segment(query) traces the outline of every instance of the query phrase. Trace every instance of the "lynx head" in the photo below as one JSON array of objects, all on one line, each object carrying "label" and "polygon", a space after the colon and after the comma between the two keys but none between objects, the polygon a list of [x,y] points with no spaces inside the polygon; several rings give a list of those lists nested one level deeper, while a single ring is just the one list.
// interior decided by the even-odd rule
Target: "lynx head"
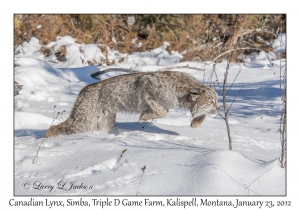
[{"label": "lynx head", "polygon": [[199,125],[190,125],[193,127],[198,127],[201,124],[205,117],[198,118],[201,116],[207,116],[205,115],[211,116],[215,116],[220,108],[218,104],[218,95],[215,90],[211,88],[206,86],[203,86],[199,88],[194,88],[190,90],[189,95],[189,100],[191,104],[191,111],[193,119],[194,120],[198,119],[196,118],[202,119],[201,123],[198,123]]}]

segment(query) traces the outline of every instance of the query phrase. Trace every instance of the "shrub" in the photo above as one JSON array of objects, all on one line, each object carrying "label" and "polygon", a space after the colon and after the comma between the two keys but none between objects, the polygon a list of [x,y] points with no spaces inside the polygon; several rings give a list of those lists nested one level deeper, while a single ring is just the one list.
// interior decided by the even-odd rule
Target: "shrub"
[{"label": "shrub", "polygon": [[[280,31],[285,32],[286,16],[279,14],[262,14],[249,15],[229,14],[197,14],[193,15],[181,14],[103,14],[61,14],[57,15],[27,14],[20,15],[16,14],[14,17],[14,41],[16,45],[29,40],[33,36],[39,39],[44,45],[56,40],[56,36],[64,36],[69,35],[75,38],[80,43],[97,43],[104,44],[123,53],[130,53],[134,51],[143,51],[152,49],[161,46],[165,40],[171,44],[168,48],[169,51],[175,50],[181,52],[184,56],[184,60],[198,60],[202,61],[214,59],[217,55],[222,53],[229,49],[229,45],[233,44],[237,48],[246,48],[250,46],[263,49],[267,51],[270,50],[270,44],[275,37]],[[247,53],[253,52],[253,50],[234,51],[235,57],[242,52]],[[135,39],[142,44],[139,47],[131,41]]]}]

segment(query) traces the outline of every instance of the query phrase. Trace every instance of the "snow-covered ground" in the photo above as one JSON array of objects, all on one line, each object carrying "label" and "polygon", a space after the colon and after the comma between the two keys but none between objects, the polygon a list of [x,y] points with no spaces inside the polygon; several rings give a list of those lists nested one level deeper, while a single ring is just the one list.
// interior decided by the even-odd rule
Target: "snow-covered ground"
[{"label": "snow-covered ground", "polygon": [[[185,109],[172,109],[166,117],[146,123],[138,123],[139,115],[118,113],[116,127],[112,134],[91,131],[74,135],[45,139],[39,152],[37,163],[31,164],[45,133],[51,124],[61,122],[68,117],[80,90],[85,86],[99,81],[90,76],[99,70],[97,66],[87,66],[88,61],[100,62],[105,57],[98,46],[79,44],[71,37],[59,37],[56,42],[50,43],[48,47],[57,48],[62,45],[66,45],[67,53],[67,62],[58,62],[54,56],[45,57],[40,51],[41,46],[38,40],[34,38],[16,49],[15,62],[15,80],[24,87],[15,98],[15,195],[286,195],[286,170],[281,168],[279,162],[281,147],[279,132],[280,118],[282,110],[280,95],[280,67],[285,68],[285,59],[279,60],[274,53],[267,54],[261,53],[248,56],[243,63],[231,63],[228,79],[229,85],[235,80],[227,99],[228,107],[243,85],[243,88],[233,104],[229,113],[229,121],[233,143],[233,151],[228,150],[228,139],[225,121],[219,116],[207,119],[202,126],[195,129],[190,127],[191,114]],[[219,95],[219,105],[222,105],[221,89],[227,63],[225,61],[216,65],[216,75],[213,70],[213,63],[181,62],[182,56],[177,52],[167,53],[165,44],[161,47],[148,52],[126,55],[108,49],[107,57],[117,63],[109,68],[122,68],[137,71],[154,71],[173,66],[188,66],[187,68],[172,69],[189,73],[198,79],[200,83],[213,84]],[[102,80],[125,72],[120,71],[103,74],[98,77]],[[274,44],[277,53],[286,50],[281,48],[283,35]],[[72,184],[79,186],[86,186],[86,189],[69,189]],[[188,67],[195,67],[206,71],[188,69]],[[55,121],[58,112],[63,112]]]}]

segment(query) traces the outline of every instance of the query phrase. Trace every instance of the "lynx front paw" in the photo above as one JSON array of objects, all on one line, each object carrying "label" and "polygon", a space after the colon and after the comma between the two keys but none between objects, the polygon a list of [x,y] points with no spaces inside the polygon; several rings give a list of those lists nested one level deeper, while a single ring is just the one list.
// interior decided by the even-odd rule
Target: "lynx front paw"
[{"label": "lynx front paw", "polygon": [[193,119],[191,123],[191,127],[193,128],[197,128],[198,127],[203,123],[205,118],[206,118],[206,115],[203,115],[199,116]]},{"label": "lynx front paw", "polygon": [[147,118],[150,117],[145,113],[143,113],[140,115],[139,122],[145,122],[151,119]]}]

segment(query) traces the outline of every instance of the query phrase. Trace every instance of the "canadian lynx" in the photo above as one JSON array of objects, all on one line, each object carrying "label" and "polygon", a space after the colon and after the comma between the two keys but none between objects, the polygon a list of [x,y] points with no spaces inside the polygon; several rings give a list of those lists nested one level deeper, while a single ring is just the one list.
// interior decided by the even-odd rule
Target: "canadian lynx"
[{"label": "canadian lynx", "polygon": [[207,115],[214,116],[220,108],[218,105],[218,96],[214,89],[200,84],[195,78],[188,74],[174,71],[163,71],[159,72],[137,73],[117,76],[97,83],[88,85],[82,89],[73,107],[71,114],[67,120],[57,125],[52,125],[44,137],[53,137],[59,135],[68,135],[91,130],[110,132],[114,127],[117,112],[141,113],[139,120],[141,122],[166,116],[170,108],[180,107],[185,108],[191,111],[192,117],[191,127],[195,128],[201,125]]}]

